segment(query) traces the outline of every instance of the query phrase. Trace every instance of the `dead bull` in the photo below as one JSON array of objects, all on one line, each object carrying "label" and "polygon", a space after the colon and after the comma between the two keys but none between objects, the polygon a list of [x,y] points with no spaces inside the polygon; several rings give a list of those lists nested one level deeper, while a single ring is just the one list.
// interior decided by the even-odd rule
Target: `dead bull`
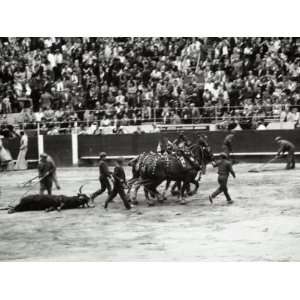
[{"label": "dead bull", "polygon": [[77,196],[53,195],[29,195],[21,199],[19,204],[13,207],[8,207],[8,213],[12,213],[26,211],[32,211],[43,210],[48,211],[66,209],[71,209],[83,207],[89,207],[89,203],[90,199],[87,195],[82,193],[82,186],[81,186],[77,195]]}]

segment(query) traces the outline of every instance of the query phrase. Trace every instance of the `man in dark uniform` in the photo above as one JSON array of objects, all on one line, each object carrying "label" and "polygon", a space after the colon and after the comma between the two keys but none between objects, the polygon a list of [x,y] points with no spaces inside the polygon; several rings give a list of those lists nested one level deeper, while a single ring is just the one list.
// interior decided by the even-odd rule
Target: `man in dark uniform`
[{"label": "man in dark uniform", "polygon": [[218,180],[219,186],[217,190],[210,195],[209,196],[209,200],[212,205],[213,201],[213,197],[214,198],[218,195],[223,192],[227,200],[228,205],[233,203],[233,202],[228,192],[227,184],[229,175],[231,174],[235,179],[235,172],[233,171],[231,162],[227,159],[227,157],[226,153],[221,153],[220,156],[220,160],[214,163],[213,164],[214,167],[218,167]]},{"label": "man in dark uniform", "polygon": [[116,167],[114,169],[113,175],[112,175],[114,179],[114,184],[112,192],[109,195],[106,201],[105,200],[105,204],[104,208],[107,209],[109,203],[119,194],[127,210],[131,209],[131,204],[130,206],[129,200],[124,190],[125,186],[127,185],[125,173],[123,167],[123,162],[124,162],[123,158],[119,158],[116,163]]},{"label": "man in dark uniform", "polygon": [[230,159],[230,155],[233,151],[232,147],[232,143],[234,136],[234,134],[228,134],[225,138],[223,142],[222,149],[227,155],[227,158]]},{"label": "man in dark uniform", "polygon": [[48,155],[44,153],[43,152],[40,156],[40,161],[38,166],[38,170],[40,181],[40,193],[42,196],[46,190],[49,196],[50,195],[52,194],[53,177],[56,170],[56,166],[53,162],[48,160]]},{"label": "man in dark uniform", "polygon": [[100,161],[99,162],[99,179],[101,187],[101,188],[91,195],[91,201],[95,201],[93,200],[100,195],[106,190],[107,190],[108,194],[110,194],[112,190],[109,180],[109,179],[112,176],[110,171],[109,170],[106,160],[106,154],[105,152],[101,152],[99,156]]},{"label": "man in dark uniform", "polygon": [[208,153],[210,153],[210,148],[207,141],[207,136],[203,134],[198,134],[198,140],[197,142],[198,144],[201,148],[202,166],[201,165],[202,171],[203,174],[207,173],[206,172],[206,168],[205,155],[206,151]]},{"label": "man in dark uniform", "polygon": [[287,140],[285,140],[280,137],[276,137],[275,140],[279,145],[280,146],[279,150],[278,148],[277,157],[283,156],[285,152],[288,152],[287,157],[287,162],[286,169],[294,169],[295,167],[295,145],[289,141]]}]

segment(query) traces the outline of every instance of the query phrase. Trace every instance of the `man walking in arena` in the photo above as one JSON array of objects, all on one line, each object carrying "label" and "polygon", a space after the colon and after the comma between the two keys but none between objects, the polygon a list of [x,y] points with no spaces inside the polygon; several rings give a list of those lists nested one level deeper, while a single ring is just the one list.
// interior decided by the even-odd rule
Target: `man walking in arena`
[{"label": "man walking in arena", "polygon": [[233,203],[233,202],[228,192],[227,184],[229,175],[231,174],[235,179],[236,176],[234,171],[233,171],[231,162],[228,160],[227,155],[226,153],[221,153],[220,156],[220,160],[214,163],[213,164],[214,167],[218,167],[218,180],[219,186],[216,191],[209,195],[209,200],[212,204],[213,203],[213,199],[218,195],[223,192],[227,200],[228,205]]},{"label": "man walking in arena", "polygon": [[122,158],[118,158],[120,159],[117,159],[113,174],[114,184],[112,192],[109,195],[106,201],[105,202],[104,208],[106,209],[108,208],[108,204],[119,194],[123,202],[125,207],[127,210],[131,209],[131,204],[130,206],[129,200],[124,190],[126,185],[127,185],[126,178],[123,166],[124,159]]},{"label": "man walking in arena", "polygon": [[286,169],[295,169],[295,146],[293,143],[278,136],[278,137],[275,138],[275,140],[278,144],[280,146],[277,152],[276,158],[282,157],[287,151],[287,162]]},{"label": "man walking in arena", "polygon": [[110,194],[112,190],[109,180],[112,176],[111,172],[110,172],[107,164],[106,159],[107,154],[105,152],[101,152],[99,156],[100,161],[99,162],[99,179],[101,187],[101,188],[91,195],[91,201],[92,201],[97,197],[107,190],[108,194]]},{"label": "man walking in arena", "polygon": [[49,196],[52,194],[53,176],[53,175],[56,169],[56,166],[51,161],[47,160],[48,155],[46,153],[42,153],[41,155],[40,153],[40,159],[38,167],[38,171],[40,180],[40,193],[42,196],[46,190]]}]

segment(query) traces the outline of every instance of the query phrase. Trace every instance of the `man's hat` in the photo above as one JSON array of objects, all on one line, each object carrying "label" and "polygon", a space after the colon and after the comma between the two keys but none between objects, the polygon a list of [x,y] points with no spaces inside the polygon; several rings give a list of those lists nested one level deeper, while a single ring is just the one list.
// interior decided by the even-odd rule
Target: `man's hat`
[{"label": "man's hat", "polygon": [[105,157],[107,155],[106,152],[101,152],[99,155],[100,159],[102,157]]},{"label": "man's hat", "polygon": [[276,142],[282,139],[282,137],[278,136],[274,139]]},{"label": "man's hat", "polygon": [[221,152],[223,153],[220,153],[220,157],[223,158],[227,159],[225,158],[227,158],[227,154],[225,152]]},{"label": "man's hat", "polygon": [[47,154],[46,153],[42,153],[41,152],[40,157],[47,157]]}]

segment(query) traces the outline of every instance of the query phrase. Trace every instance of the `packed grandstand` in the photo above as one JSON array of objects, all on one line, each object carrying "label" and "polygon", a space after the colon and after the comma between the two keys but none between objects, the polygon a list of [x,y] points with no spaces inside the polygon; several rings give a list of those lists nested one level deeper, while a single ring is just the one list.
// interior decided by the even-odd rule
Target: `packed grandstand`
[{"label": "packed grandstand", "polygon": [[134,127],[139,134],[148,123],[154,132],[160,129],[155,125],[208,124],[216,129],[244,130],[249,129],[265,129],[277,123],[287,123],[289,128],[295,128],[299,121],[300,91],[299,87],[300,73],[300,39],[296,38],[127,38],[94,38],[0,38],[0,115],[1,133],[13,132],[14,128],[34,129],[38,128],[45,134],[56,134],[70,132],[75,128],[79,134],[126,133],[126,128]]}]

